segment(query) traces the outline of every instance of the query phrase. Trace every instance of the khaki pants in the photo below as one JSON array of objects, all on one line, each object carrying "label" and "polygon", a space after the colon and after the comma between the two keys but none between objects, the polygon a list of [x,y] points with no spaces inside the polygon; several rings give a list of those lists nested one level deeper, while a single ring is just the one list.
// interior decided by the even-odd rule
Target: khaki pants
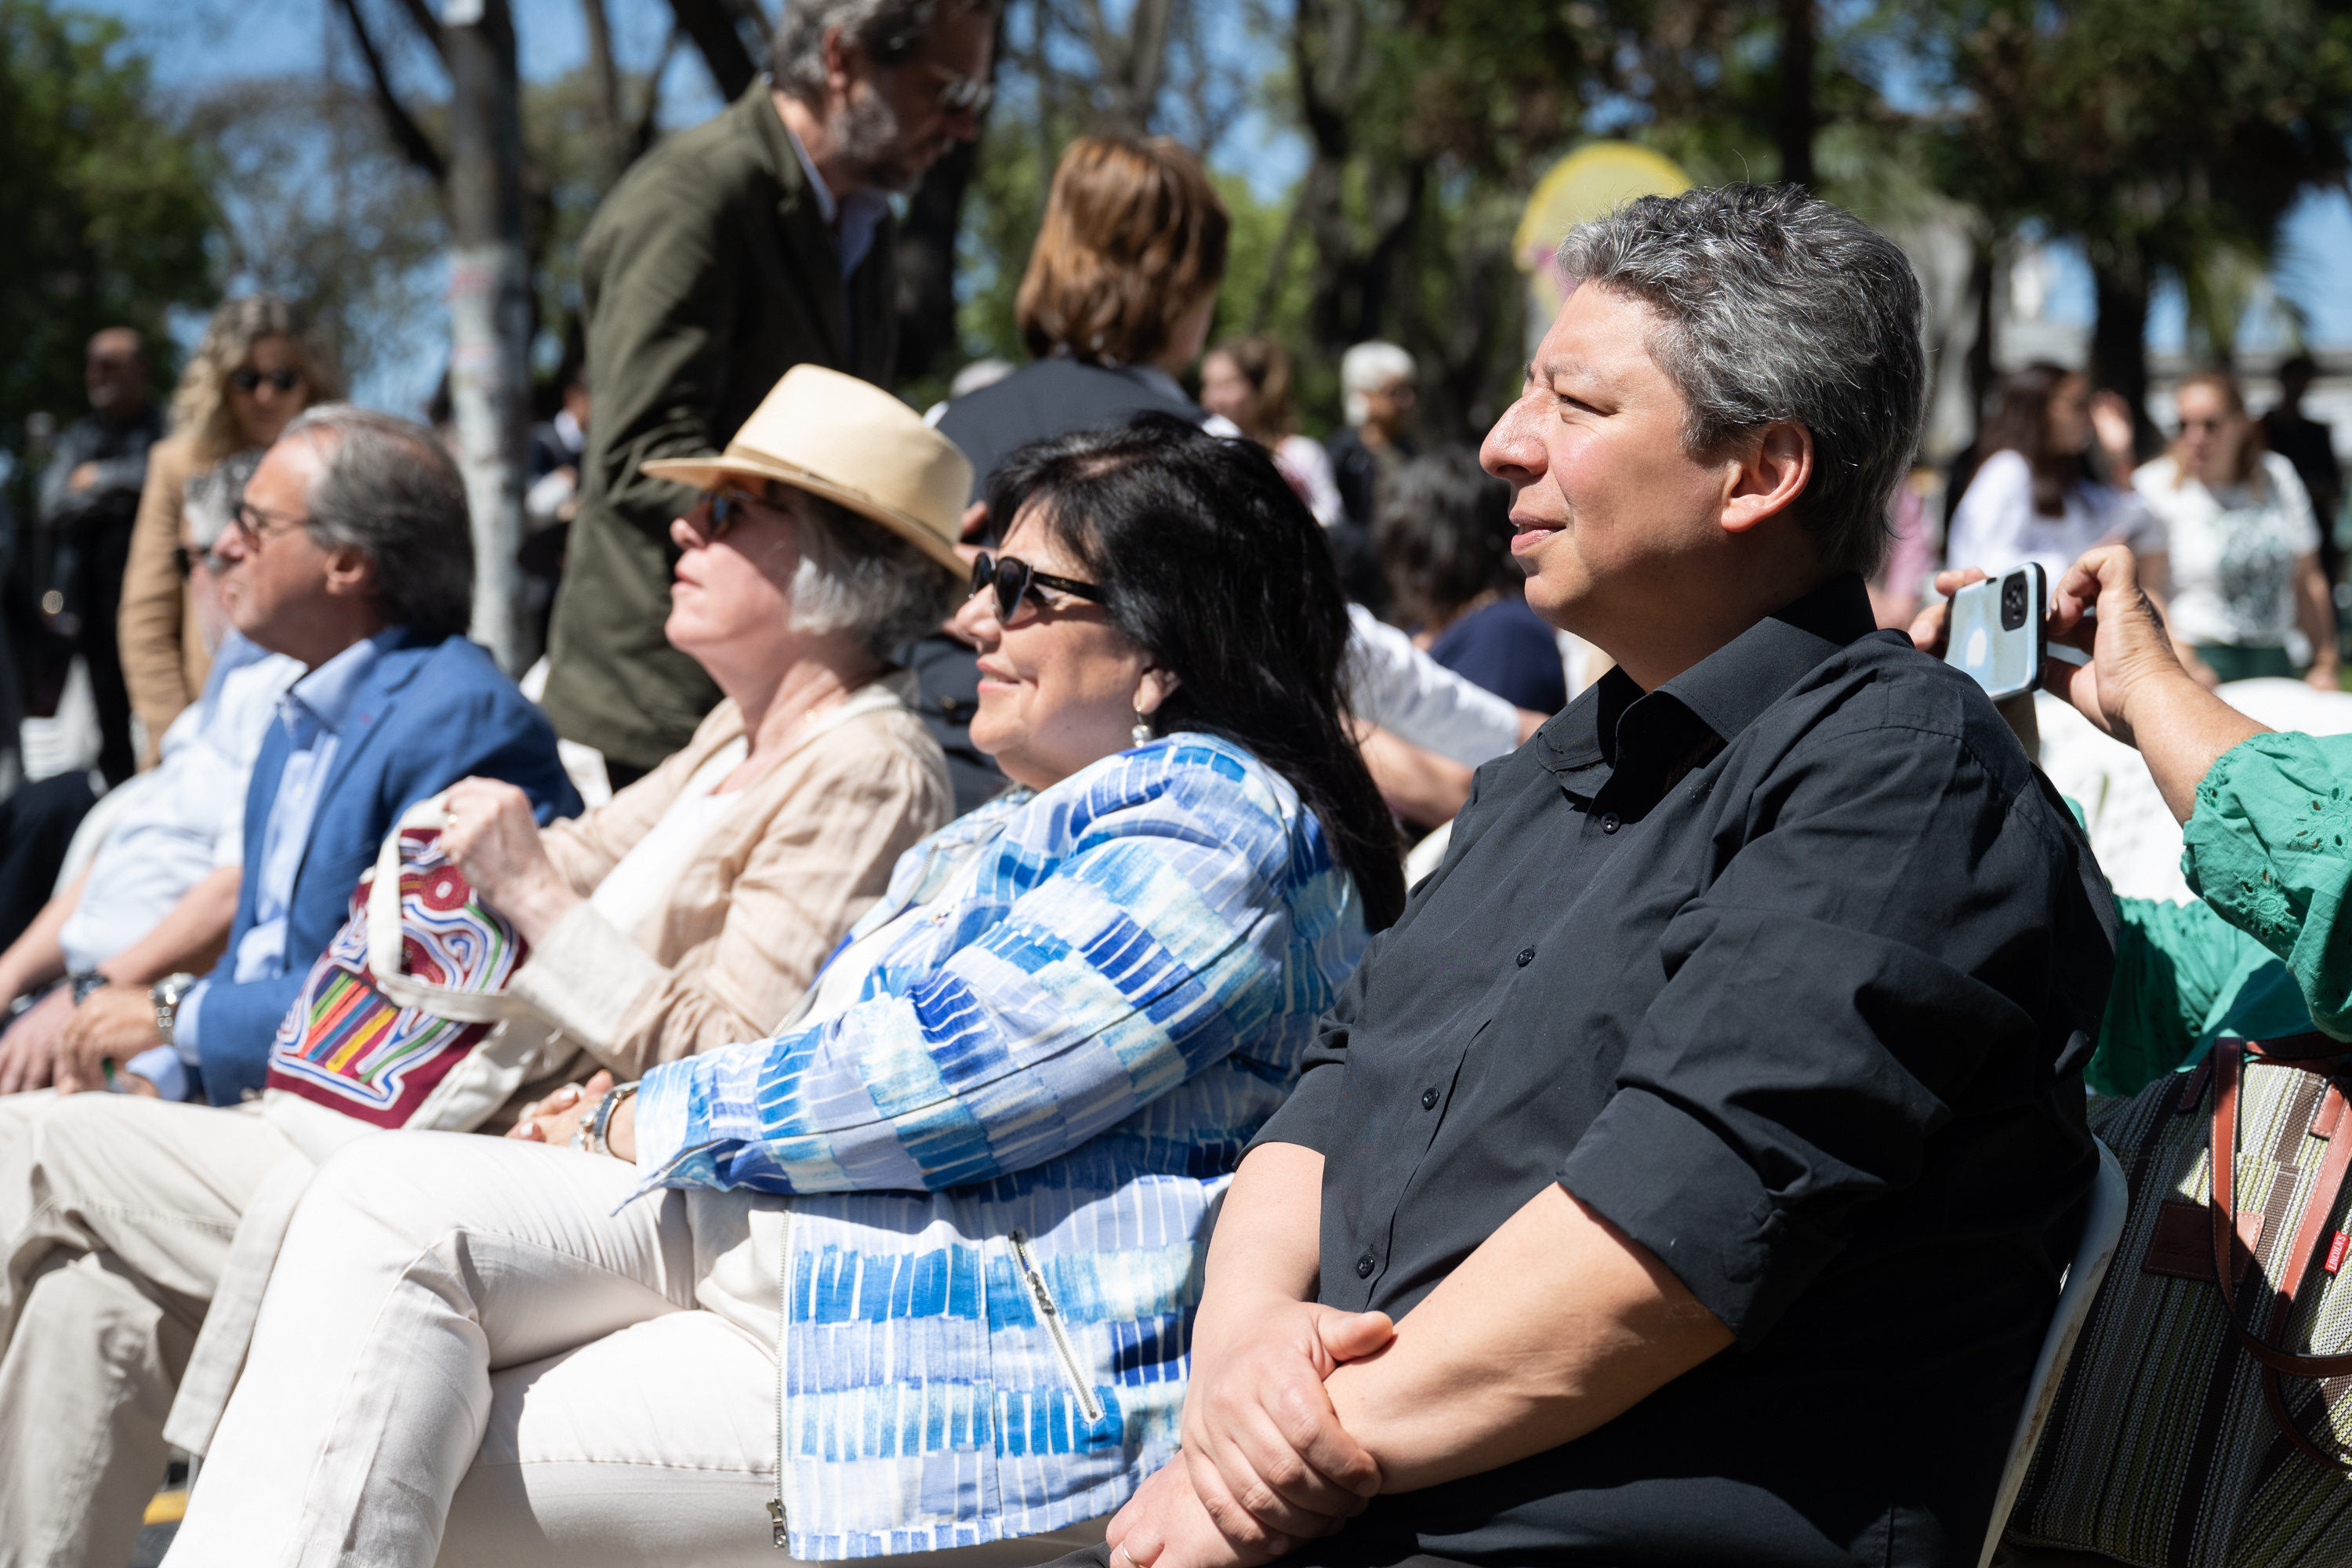
[{"label": "khaki pants", "polygon": [[299,1153],[285,1134],[257,1114],[93,1092],[24,1106],[33,1095],[0,1099],[0,1568],[119,1568],[132,1551],[146,1500],[161,1479],[168,1455],[162,1430],[180,1376],[221,1275],[243,1208],[273,1169]]},{"label": "khaki pants", "polygon": [[[173,1568],[598,1568],[678,1563],[796,1568],[772,1542],[767,1501],[775,1495],[777,1365],[770,1345],[695,1302],[701,1267],[683,1192],[626,1200],[644,1173],[623,1162],[526,1144],[436,1132],[355,1142],[320,1167],[279,1251],[243,1375],[213,1438],[171,1558]],[[1103,1539],[1099,1519],[1053,1533],[888,1560],[889,1568],[1025,1568]]]}]

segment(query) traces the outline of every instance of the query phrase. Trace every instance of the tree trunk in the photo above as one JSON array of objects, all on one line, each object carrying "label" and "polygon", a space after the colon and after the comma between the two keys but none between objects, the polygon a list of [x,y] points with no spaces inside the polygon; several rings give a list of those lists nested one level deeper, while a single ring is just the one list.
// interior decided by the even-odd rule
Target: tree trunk
[{"label": "tree trunk", "polygon": [[1777,128],[1782,181],[1811,188],[1815,182],[1813,150],[1816,119],[1814,100],[1815,26],[1814,0],[1780,0],[1782,36],[1780,56],[1780,89]]},{"label": "tree trunk", "polygon": [[979,165],[979,142],[960,142],[929,168],[912,196],[896,242],[898,333],[892,379],[900,385],[931,374],[952,351],[958,340],[955,255],[964,198]]},{"label": "tree trunk", "polygon": [[524,239],[523,186],[516,41],[508,0],[449,0],[443,18],[451,80],[449,180],[451,356],[450,386],[460,466],[470,508],[476,562],[472,637],[488,647],[509,674],[520,675],[537,655],[530,621],[522,612],[518,552],[521,540],[530,389],[528,358],[532,303]]},{"label": "tree trunk", "polygon": [[581,0],[587,42],[597,135],[605,162],[605,178],[614,178],[628,160],[620,80],[613,51],[605,0]]},{"label": "tree trunk", "polygon": [[2092,247],[2091,257],[2095,285],[2096,317],[2092,336],[2089,373],[2094,388],[2112,390],[2122,396],[2132,411],[2136,449],[2145,458],[2161,446],[2161,436],[2147,410],[2148,385],[2146,343],[2150,293],[2149,270],[2144,255],[2136,247],[2116,245]]},{"label": "tree trunk", "polygon": [[680,27],[698,47],[722,98],[730,101],[740,96],[756,77],[759,68],[744,41],[733,11],[720,0],[671,0],[671,7]]}]

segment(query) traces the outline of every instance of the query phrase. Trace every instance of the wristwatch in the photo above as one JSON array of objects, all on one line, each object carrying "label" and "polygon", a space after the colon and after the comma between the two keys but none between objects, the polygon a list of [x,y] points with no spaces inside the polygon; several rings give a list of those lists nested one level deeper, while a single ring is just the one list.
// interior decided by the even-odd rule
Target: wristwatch
[{"label": "wristwatch", "polygon": [[151,986],[151,1000],[153,1005],[157,1032],[163,1045],[174,1045],[174,1028],[177,1011],[182,1002],[197,983],[199,976],[182,971],[166,976]]},{"label": "wristwatch", "polygon": [[68,976],[72,1000],[75,1006],[79,1007],[95,990],[105,987],[111,984],[110,977],[93,969],[77,973]]},{"label": "wristwatch", "polygon": [[610,1090],[575,1130],[571,1143],[573,1149],[595,1154],[609,1155],[611,1152],[606,1136],[612,1116],[623,1103],[637,1092],[639,1084],[632,1081]]}]

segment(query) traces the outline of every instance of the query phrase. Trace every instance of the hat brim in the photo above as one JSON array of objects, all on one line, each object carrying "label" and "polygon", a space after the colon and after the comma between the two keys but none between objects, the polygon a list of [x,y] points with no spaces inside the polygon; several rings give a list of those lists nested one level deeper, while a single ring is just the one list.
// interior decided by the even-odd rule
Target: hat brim
[{"label": "hat brim", "polygon": [[917,518],[863,491],[794,465],[770,458],[722,456],[711,458],[653,459],[640,465],[644,474],[702,489],[711,488],[720,479],[730,477],[771,479],[824,497],[880,525],[913,543],[952,574],[961,574],[969,568],[950,540],[942,538]]}]

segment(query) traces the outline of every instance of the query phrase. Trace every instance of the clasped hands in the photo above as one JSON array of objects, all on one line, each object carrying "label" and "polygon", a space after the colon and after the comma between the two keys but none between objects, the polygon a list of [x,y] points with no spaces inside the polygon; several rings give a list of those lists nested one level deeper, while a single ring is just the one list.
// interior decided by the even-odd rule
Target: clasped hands
[{"label": "clasped hands", "polygon": [[1244,1307],[1229,1301],[1224,1321],[1238,1326],[1221,1340],[1195,1330],[1192,1376],[1182,1419],[1182,1453],[1149,1479],[1106,1530],[1115,1568],[1248,1568],[1287,1553],[1301,1542],[1328,1534],[1362,1511],[1382,1485],[1378,1463],[1340,1424],[1325,1383],[1342,1364],[1377,1355],[1394,1340],[1394,1324],[1384,1312],[1354,1313],[1272,1296]]}]

